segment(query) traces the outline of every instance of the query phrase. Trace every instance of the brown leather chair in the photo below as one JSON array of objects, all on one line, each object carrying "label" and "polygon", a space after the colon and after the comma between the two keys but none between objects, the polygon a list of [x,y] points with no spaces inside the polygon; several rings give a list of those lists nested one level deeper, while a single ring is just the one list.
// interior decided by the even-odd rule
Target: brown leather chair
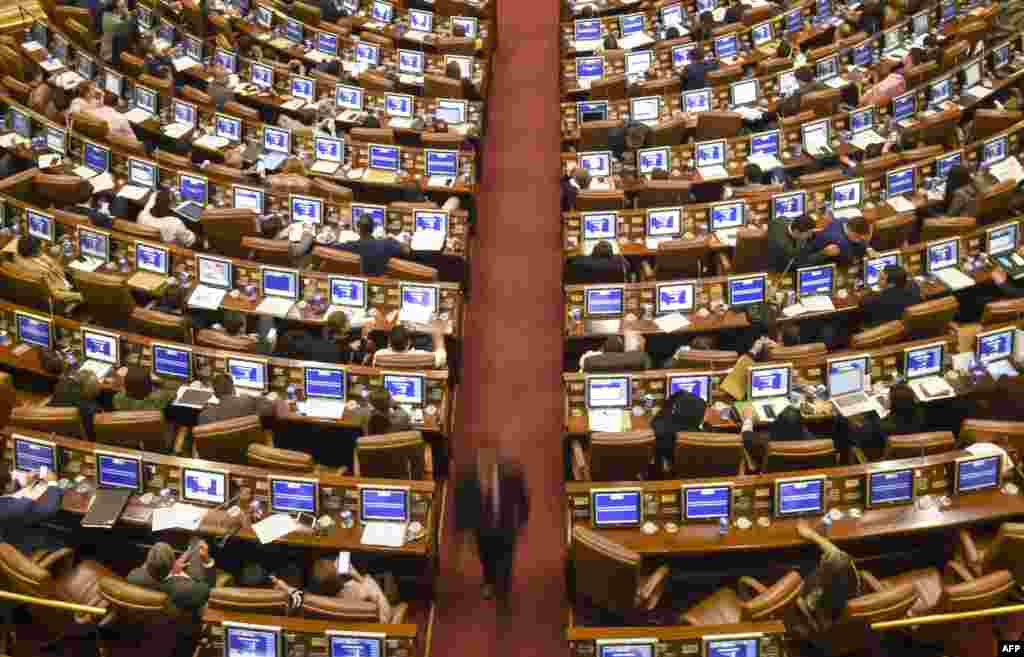
[{"label": "brown leather chair", "polygon": [[590,95],[593,100],[620,100],[627,97],[627,79],[625,73],[607,76],[602,79],[593,81],[590,88]]},{"label": "brown leather chair", "polygon": [[902,319],[911,340],[943,336],[949,332],[949,326],[959,309],[959,305],[955,296],[947,296],[906,307]]},{"label": "brown leather chair", "polygon": [[764,76],[783,71],[791,67],[792,63],[788,58],[776,57],[763,60],[759,63],[759,75]]},{"label": "brown leather chair", "polygon": [[395,131],[391,128],[370,128],[356,127],[351,129],[349,135],[352,140],[368,143],[387,144],[395,144]]},{"label": "brown leather chair", "polygon": [[228,101],[224,104],[224,112],[235,117],[251,122],[260,122],[260,115],[258,110],[240,103],[232,100]]},{"label": "brown leather chair", "polygon": [[796,188],[807,188],[820,186],[838,182],[845,180],[849,176],[842,170],[837,168],[805,174],[797,178],[796,183]]},{"label": "brown leather chair", "polygon": [[[161,233],[159,229],[155,227],[143,225],[132,221],[127,221],[116,218],[113,222],[113,229],[115,232],[124,233],[143,240],[153,241],[158,243],[161,242]],[[55,216],[61,211],[55,211]]]},{"label": "brown leather chair", "polygon": [[616,120],[604,120],[602,121],[591,121],[579,124],[579,137],[577,141],[577,148],[582,152],[606,149],[609,147],[610,130],[622,127],[622,121]]},{"label": "brown leather chair", "polygon": [[357,254],[337,249],[319,246],[314,246],[312,250],[312,258],[313,268],[322,272],[338,274],[361,275],[361,259]]},{"label": "brown leather chair", "polygon": [[385,93],[394,91],[396,86],[394,81],[383,75],[367,71],[360,74],[357,79],[357,85],[361,87],[365,90],[372,93]]},{"label": "brown leather chair", "polygon": [[475,55],[476,51],[476,39],[471,37],[463,37],[445,36],[439,35],[435,44],[439,52],[450,54],[455,54],[469,56]]},{"label": "brown leather chair", "polygon": [[6,372],[0,372],[0,426],[7,426],[17,399],[16,400],[17,393],[14,387],[11,374]]},{"label": "brown leather chair", "polygon": [[142,85],[158,91],[161,96],[170,96],[173,85],[173,77],[169,75],[164,78],[156,77],[145,73],[138,76],[138,82]]},{"label": "brown leather chair", "polygon": [[[153,635],[154,626],[170,627],[179,617],[166,593],[134,585],[115,575],[98,578],[98,593],[111,613],[103,620],[102,626],[112,633],[116,630],[118,645],[125,639],[134,636],[140,649],[143,639],[158,642],[162,639],[171,639],[160,634]],[[109,646],[105,654],[111,654]]]},{"label": "brown leather chair", "polygon": [[157,150],[154,155],[154,159],[159,163],[176,169],[188,171],[192,166],[190,158],[165,151]]},{"label": "brown leather chair", "polygon": [[22,104],[27,105],[31,89],[27,84],[9,75],[5,75],[2,80],[3,85],[14,98]]},{"label": "brown leather chair", "polygon": [[1008,213],[1016,191],[1017,183],[1013,180],[1008,180],[996,184],[978,194],[970,205],[970,215],[977,218],[979,222],[983,224],[991,221],[1004,219]]},{"label": "brown leather chair", "polygon": [[189,85],[185,85],[180,89],[179,94],[183,99],[194,104],[206,106],[208,107],[213,105],[213,102],[211,98],[207,93]]},{"label": "brown leather chair", "polygon": [[946,453],[956,449],[955,439],[952,432],[946,431],[896,435],[887,436],[885,449],[882,459],[887,460],[916,457],[926,455]]},{"label": "brown leather chair", "polygon": [[[1014,125],[1024,119],[1024,112],[993,109],[977,108],[974,113],[973,136],[975,140],[983,140],[1009,129]],[[5,79],[4,84],[8,84]]]},{"label": "brown leather chair", "polygon": [[881,580],[876,580],[883,590],[890,589],[909,583],[914,587],[918,595],[918,600],[911,608],[909,613],[910,617],[941,613],[955,613],[995,607],[1007,598],[1015,585],[1012,575],[1009,570],[999,570],[976,578],[965,569],[954,566],[958,562],[949,562],[953,583],[944,582],[943,574],[936,568],[919,569]]},{"label": "brown leather chair", "polygon": [[92,195],[92,185],[75,175],[60,175],[40,173],[33,179],[33,189],[35,194],[48,205],[74,205],[88,201]]},{"label": "brown leather chair", "polygon": [[694,137],[695,141],[705,141],[715,139],[726,139],[738,136],[743,124],[742,115],[733,112],[721,111],[708,111],[699,113]]},{"label": "brown leather chair", "polygon": [[124,284],[124,280],[121,276],[96,272],[75,272],[75,278],[77,286],[83,297],[89,313],[94,318],[102,318],[103,322],[107,324],[122,326],[129,325],[133,314],[136,308],[134,298],[129,287]]},{"label": "brown leather chair", "polygon": [[[917,601],[919,595],[912,584],[908,583],[903,585],[868,593],[849,600],[839,620],[830,627],[828,632],[818,634],[815,638],[814,644],[823,649],[825,654],[837,656],[870,654],[876,640],[871,625],[875,623],[905,618],[909,610]],[[868,591],[873,590],[865,586]]]},{"label": "brown leather chair", "polygon": [[118,411],[97,413],[94,418],[94,429],[96,442],[109,445],[162,453],[171,453],[175,443],[175,433],[173,427],[167,422],[162,411],[156,410],[146,411]]},{"label": "brown leather chair", "polygon": [[0,268],[0,293],[4,299],[34,309],[49,313],[53,311],[54,301],[51,296],[42,274],[38,274],[21,269],[10,263],[1,263]]},{"label": "brown leather chair", "polygon": [[210,329],[204,329],[196,332],[196,344],[203,346],[219,349],[252,353],[256,353],[257,342],[247,335],[235,336],[229,335],[221,331]]},{"label": "brown leather chair", "polygon": [[851,336],[850,343],[850,349],[871,349],[885,345],[892,344],[902,341],[906,335],[906,329],[902,321],[894,320],[869,329],[863,330]]},{"label": "brown leather chair", "polygon": [[836,112],[841,101],[841,89],[826,89],[801,95],[800,107],[802,111],[809,110],[814,112],[817,117],[825,117],[830,116]]},{"label": "brown leather chair", "polygon": [[271,239],[260,237],[248,236],[241,239],[241,246],[247,253],[248,259],[271,265],[276,265],[284,267],[291,267],[295,264],[290,254],[290,242],[286,239]]},{"label": "brown leather chair", "polygon": [[282,470],[294,473],[312,473],[317,467],[312,456],[308,453],[291,450],[287,450],[252,442],[247,449],[247,463],[252,466],[276,470]]},{"label": "brown leather chair", "polygon": [[218,163],[209,163],[205,169],[206,173],[212,176],[217,176],[231,180],[241,182],[245,181],[246,177],[242,169]]},{"label": "brown leather chair", "polygon": [[113,132],[107,134],[107,142],[116,149],[121,150],[130,155],[137,155],[143,157],[147,156],[145,145],[134,138],[124,134]]},{"label": "brown leather chair", "polygon": [[767,229],[755,226],[746,226],[739,229],[733,260],[724,257],[719,259],[720,274],[737,274],[754,273],[766,271],[769,267],[767,243]]},{"label": "brown leather chair", "polygon": [[732,83],[740,80],[743,76],[743,67],[738,65],[734,66],[725,67],[707,73],[707,86],[715,88],[724,87]]},{"label": "brown leather chair", "polygon": [[10,416],[10,422],[13,426],[48,433],[53,433],[64,436],[83,438],[87,436],[78,407],[19,406],[13,409]]},{"label": "brown leather chair", "polygon": [[976,229],[978,224],[976,217],[962,216],[956,217],[938,217],[926,218],[922,224],[920,241],[925,242],[951,237],[962,236]]},{"label": "brown leather chair", "polygon": [[290,597],[288,593],[275,588],[250,588],[228,587],[216,587],[211,589],[207,603],[209,608],[232,612],[278,615],[282,616],[287,615]]},{"label": "brown leather chair", "polygon": [[397,258],[391,258],[387,261],[385,276],[394,279],[428,282],[433,282],[438,280],[439,274],[436,268],[411,261]]},{"label": "brown leather chair", "polygon": [[353,199],[353,191],[349,188],[334,183],[319,177],[315,177],[312,182],[312,189],[315,194],[324,198],[330,201],[341,203],[350,203]]},{"label": "brown leather chair", "polygon": [[132,77],[137,77],[145,71],[145,60],[131,53],[121,53],[121,70]]},{"label": "brown leather chair", "polygon": [[583,361],[582,368],[584,372],[592,373],[601,372],[613,372],[642,371],[648,369],[651,364],[649,355],[642,351],[628,351],[624,352],[605,352],[594,354]]},{"label": "brown leather chair", "polygon": [[710,252],[706,238],[684,240],[669,240],[659,244],[656,257],[656,276],[657,280],[663,281],[697,277],[708,270],[707,262]]},{"label": "brown leather chair", "polygon": [[826,439],[770,441],[767,445],[761,471],[765,473],[781,472],[830,467],[836,466],[838,455],[832,440]]},{"label": "brown leather chair", "polygon": [[691,349],[684,352],[677,352],[673,358],[673,367],[681,369],[730,369],[739,358],[739,353],[732,351],[697,349]]},{"label": "brown leather chair", "polygon": [[658,605],[670,571],[668,566],[662,566],[648,576],[641,575],[641,556],[599,533],[577,524],[572,530],[571,550],[575,576],[575,590],[577,602],[586,601],[601,608],[619,612],[629,612],[637,608],[650,610]]},{"label": "brown leather chair", "polygon": [[[966,41],[958,41],[950,46],[943,48],[940,63],[942,70],[948,70],[958,65],[962,58],[966,56],[971,47]],[[981,24],[983,28],[985,24]]]},{"label": "brown leather chair", "polygon": [[891,168],[898,166],[904,159],[901,153],[891,153],[879,156],[872,156],[872,153],[867,153],[864,160],[857,166],[859,176],[868,177],[875,175],[880,175],[885,171]]},{"label": "brown leather chair", "polygon": [[435,359],[433,353],[403,353],[383,354],[378,352],[375,356],[375,366],[382,369],[395,368],[393,369],[414,370],[435,369]]},{"label": "brown leather chair", "polygon": [[227,256],[245,259],[247,251],[241,245],[242,238],[248,236],[259,236],[260,232],[257,224],[256,213],[250,209],[218,208],[207,207],[200,216],[200,221],[206,237],[214,251]]},{"label": "brown leather chair", "polygon": [[0,193],[8,194],[28,203],[33,203],[34,201],[32,194],[33,187],[32,182],[40,172],[39,167],[37,167],[0,179]]},{"label": "brown leather chair", "polygon": [[[99,44],[99,38],[93,31],[86,27],[86,23],[91,25],[91,21],[85,23],[73,18],[69,18],[65,23],[64,27],[67,34],[75,44],[83,50],[95,55],[97,53]],[[8,62],[17,62],[19,66],[22,62],[11,49],[7,48],[4,59]],[[12,61],[11,57],[12,55],[16,56]]]},{"label": "brown leather chair", "polygon": [[683,116],[666,118],[653,127],[650,134],[649,141],[651,146],[674,146],[682,143],[687,129],[687,121]]},{"label": "brown leather chair", "polygon": [[906,213],[889,216],[874,222],[874,231],[871,244],[873,248],[880,251],[898,250],[909,243],[916,224],[916,216],[912,213]]},{"label": "brown leather chair", "polygon": [[424,87],[423,92],[425,97],[438,97],[458,99],[465,99],[465,94],[461,80],[452,79],[446,76],[433,74],[428,73],[424,75]]},{"label": "brown leather chair", "polygon": [[[377,623],[381,621],[377,606],[374,602],[358,601],[351,601],[341,598],[309,594],[305,594],[303,598],[301,613],[306,618],[317,618],[343,622],[364,622]],[[391,607],[391,613],[389,618],[382,621],[389,624],[398,624],[403,623],[408,612],[408,603],[402,602]]]},{"label": "brown leather chair", "polygon": [[925,145],[902,151],[900,154],[902,163],[907,164],[914,163],[920,160],[938,156],[942,154],[943,150],[940,145]]},{"label": "brown leather chair", "polygon": [[692,626],[725,625],[747,622],[756,622],[782,618],[788,607],[795,602],[800,591],[803,581],[798,572],[790,571],[769,588],[752,577],[741,577],[738,583],[739,592],[729,587],[723,587],[679,616],[679,624]]},{"label": "brown leather chair", "polygon": [[1021,446],[1024,446],[1024,422],[997,420],[965,419],[960,427],[959,438],[968,445],[978,442],[989,442],[1012,448],[1019,451]]},{"label": "brown leather chair", "polygon": [[921,84],[926,80],[931,78],[939,71],[939,66],[937,62],[927,62],[922,64],[906,69],[904,74],[906,89],[911,89]]},{"label": "brown leather chair", "polygon": [[[106,603],[99,592],[99,579],[113,574],[107,567],[93,560],[86,560],[74,566],[74,551],[70,547],[53,552],[40,561],[35,562],[11,545],[3,542],[0,546],[0,585],[7,591],[39,598],[88,606],[107,607]],[[72,612],[39,605],[27,605],[26,609],[35,625],[46,630],[48,637],[63,637],[78,621]],[[84,617],[81,621],[93,620],[93,617]]]},{"label": "brown leather chair", "polygon": [[598,191],[592,190],[582,190],[577,194],[576,203],[576,209],[582,212],[590,211],[613,210],[619,210],[625,207],[625,194],[620,190]]},{"label": "brown leather chair", "polygon": [[185,315],[178,315],[145,308],[136,307],[132,315],[132,320],[138,332],[146,336],[175,341],[186,344],[192,344],[192,330],[190,318]]},{"label": "brown leather chair", "polygon": [[421,145],[426,148],[458,149],[465,140],[465,138],[460,132],[436,132],[428,130],[419,134]]},{"label": "brown leather chair", "polygon": [[390,479],[417,480],[433,480],[433,469],[431,447],[423,439],[420,431],[403,431],[384,434],[366,435],[357,439],[354,455],[354,476]]},{"label": "brown leather chair", "polygon": [[252,444],[262,444],[273,447],[273,436],[271,432],[262,428],[260,419],[256,414],[197,426],[192,429],[192,447],[193,457],[217,462],[241,464],[246,464],[248,447]]},{"label": "brown leather chair", "polygon": [[988,326],[1014,321],[1024,317],[1024,298],[993,301],[988,303],[984,306],[981,321],[981,325]]},{"label": "brown leather chair", "polygon": [[1024,524],[1003,522],[994,536],[988,535],[983,539],[974,537],[967,529],[960,529],[958,537],[958,544],[956,548],[956,561],[975,578],[1004,569],[1010,572],[1018,586],[1024,579],[1024,560],[1020,559],[1024,545]]},{"label": "brown leather chair", "polygon": [[300,2],[294,2],[291,8],[294,13],[292,15],[305,24],[313,26],[318,25],[321,21],[321,12],[320,7]]},{"label": "brown leather chair", "polygon": [[635,207],[642,208],[672,207],[683,205],[689,201],[691,185],[689,181],[675,180],[651,180],[642,182],[642,186],[635,193]]},{"label": "brown leather chair", "polygon": [[823,355],[827,353],[827,346],[822,342],[791,346],[784,346],[780,345],[768,348],[768,359],[775,361],[787,361],[796,359]]},{"label": "brown leather chair", "polygon": [[578,481],[630,481],[647,479],[651,464],[655,456],[655,436],[652,429],[617,433],[592,433],[589,450],[585,452],[581,444],[573,440],[573,468],[574,478]]},{"label": "brown leather chair", "polygon": [[740,475],[746,473],[746,461],[742,435],[736,434],[694,432],[682,432],[677,434],[674,453],[674,477],[681,479]]}]

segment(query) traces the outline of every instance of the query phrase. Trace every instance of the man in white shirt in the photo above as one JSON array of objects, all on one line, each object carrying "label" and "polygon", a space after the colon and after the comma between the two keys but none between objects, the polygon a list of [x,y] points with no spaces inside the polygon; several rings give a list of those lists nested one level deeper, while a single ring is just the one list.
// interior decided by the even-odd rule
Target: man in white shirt
[{"label": "man in white shirt", "polygon": [[447,356],[442,329],[438,326],[434,327],[431,332],[434,347],[429,351],[412,347],[411,334],[402,324],[395,324],[391,330],[389,338],[389,347],[378,350],[373,357],[373,366],[377,366],[377,358],[381,355],[388,355],[401,353],[414,354],[423,354],[434,353],[434,367],[438,369],[446,367]]}]

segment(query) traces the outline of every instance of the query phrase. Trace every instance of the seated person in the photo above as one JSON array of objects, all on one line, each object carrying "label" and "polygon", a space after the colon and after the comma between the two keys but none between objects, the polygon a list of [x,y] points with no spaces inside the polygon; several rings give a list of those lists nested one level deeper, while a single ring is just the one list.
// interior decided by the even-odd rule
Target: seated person
[{"label": "seated person", "polygon": [[847,220],[834,220],[824,229],[817,234],[812,241],[810,248],[813,253],[826,256],[833,259],[838,259],[843,265],[864,257],[869,251],[869,244],[873,236],[873,226],[862,217],[855,217]]},{"label": "seated person", "polygon": [[666,466],[674,461],[674,455],[676,436],[679,432],[690,432],[699,431],[703,425],[707,406],[703,399],[685,390],[680,390],[667,399],[664,405],[652,419],[650,425],[655,434],[656,444],[656,456],[659,472],[667,472]]},{"label": "seated person", "polygon": [[41,275],[50,295],[59,303],[80,303],[84,299],[80,293],[72,290],[72,286],[65,274],[63,266],[42,251],[40,239],[24,233],[18,238],[17,253],[13,259],[13,264],[18,268],[32,274]]},{"label": "seated person", "polygon": [[353,339],[349,317],[344,312],[336,310],[327,316],[324,329],[311,329],[292,334],[280,350],[291,358],[326,363],[361,363],[366,357],[366,343],[357,337]]},{"label": "seated person", "polygon": [[174,391],[161,388],[154,388],[153,382],[150,372],[145,368],[134,366],[128,366],[124,379],[124,390],[118,392],[114,397],[113,402],[114,410],[120,411],[158,410],[163,411],[168,404],[175,399],[176,395]]},{"label": "seated person", "polygon": [[606,354],[621,354],[639,352],[642,356],[642,367],[629,369],[653,369],[653,363],[651,358],[645,351],[645,342],[642,334],[630,331],[625,333],[625,338],[618,335],[609,336],[600,350],[586,352],[580,358],[580,372],[584,372],[586,363],[589,359]]},{"label": "seated person", "polygon": [[256,333],[247,334],[245,331],[246,327],[246,315],[240,312],[231,310],[224,310],[222,319],[220,323],[214,324],[209,328],[216,330],[222,330],[230,337],[245,339],[251,344],[249,350],[262,354],[270,354],[273,349],[277,334],[277,329],[272,318],[261,316],[258,323],[258,329]]},{"label": "seated person", "polygon": [[858,11],[846,12],[846,20],[852,32],[852,33],[863,32],[870,36],[875,34],[882,29],[885,12],[882,3],[877,0],[866,0]]},{"label": "seated person", "polygon": [[742,23],[746,7],[740,0],[737,0],[729,5],[723,18],[722,25],[729,25],[737,23]]},{"label": "seated person", "polygon": [[607,282],[622,282],[626,280],[628,275],[628,262],[622,255],[615,255],[611,242],[602,240],[595,245],[590,256],[573,256],[566,261],[566,282],[581,280],[589,281],[599,277],[603,279],[607,278]]},{"label": "seated person", "polygon": [[52,121],[63,123],[63,117],[61,117],[54,101],[57,89],[50,86],[46,81],[40,68],[29,82],[31,90],[28,100],[28,107],[40,114],[44,115]]},{"label": "seated person", "polygon": [[714,350],[719,348],[718,336],[713,334],[704,334],[693,337],[688,344],[684,344],[679,346],[672,355],[663,362],[662,368],[669,369],[686,369],[687,365],[684,364],[685,354],[692,350]]},{"label": "seated person", "polygon": [[1024,288],[1011,281],[1005,271],[997,266],[991,273],[992,280],[999,289],[1005,294],[1010,297],[1017,298],[1024,297]]},{"label": "seated person", "polygon": [[159,229],[161,234],[161,239],[166,243],[187,247],[191,247],[196,241],[196,235],[185,226],[184,222],[172,212],[172,199],[170,191],[165,188],[161,188],[155,193],[151,193],[147,203],[137,217],[137,222],[141,225]]},{"label": "seated person", "polygon": [[79,97],[72,101],[70,108],[72,113],[81,113],[91,118],[102,121],[108,125],[109,133],[117,135],[136,144],[141,148],[142,144],[138,139],[135,134],[130,121],[114,108],[106,105],[104,92],[93,81],[88,81],[79,86]]},{"label": "seated person", "polygon": [[313,564],[306,590],[310,594],[341,598],[355,602],[371,602],[377,605],[380,622],[385,623],[391,619],[391,605],[381,586],[375,578],[369,575],[361,575],[352,564],[348,576],[338,574],[335,559],[320,559]]},{"label": "seated person", "polygon": [[811,440],[815,438],[806,427],[799,408],[790,405],[782,411],[769,426],[769,430],[755,432],[753,419],[754,409],[753,404],[746,404],[741,411],[742,423],[741,430],[745,448],[749,449],[757,447],[759,453],[763,452],[767,442],[805,440]]},{"label": "seated person", "polygon": [[820,264],[828,260],[826,255],[815,253],[812,249],[815,226],[815,221],[805,214],[790,221],[772,221],[768,223],[767,242],[768,256],[772,272],[794,271],[798,267]]},{"label": "seated person", "polygon": [[[45,492],[36,499],[6,495],[0,496],[0,542],[11,544],[24,554],[30,557],[32,552],[42,549],[54,549],[60,546],[60,542],[41,525],[55,518],[60,510],[64,491],[57,484],[58,474],[50,470],[41,481],[38,473],[29,473],[25,478],[25,487],[40,485],[46,487]],[[5,469],[0,474],[0,483],[6,489],[10,472]]]},{"label": "seated person", "polygon": [[367,215],[361,215],[357,221],[356,228],[359,235],[359,239],[340,244],[337,248],[360,255],[362,273],[367,276],[385,276],[387,269],[387,262],[392,258],[400,258],[408,256],[411,251],[409,246],[390,237],[377,238],[373,237],[373,219]]},{"label": "seated person", "polygon": [[890,265],[885,267],[880,277],[879,284],[882,289],[879,293],[869,295],[861,301],[865,327],[873,327],[887,322],[901,319],[905,309],[922,301],[921,292],[916,282],[908,276],[906,271],[898,265]]},{"label": "seated person", "polygon": [[614,156],[620,160],[627,159],[635,164],[635,151],[644,147],[652,128],[640,122],[626,121],[623,126],[609,130],[608,139],[610,148]]},{"label": "seated person", "polygon": [[964,165],[955,165],[950,168],[947,176],[944,201],[945,212],[946,216],[957,216],[968,215],[978,194],[978,189],[973,179],[974,177]]},{"label": "seated person", "polygon": [[461,82],[463,98],[473,101],[481,100],[481,97],[472,79],[463,76],[460,65],[454,61],[450,61],[445,68],[445,77],[454,80],[458,80]]},{"label": "seated person", "polygon": [[[680,72],[681,82],[685,91],[691,91],[707,88],[707,73],[714,71],[718,68],[718,64],[717,60],[706,61],[705,57],[705,53],[702,45],[697,45],[690,53],[690,61]],[[705,16],[710,16],[710,12],[706,12],[701,15],[702,21]]]},{"label": "seated person", "polygon": [[92,371],[86,370],[80,370],[75,374],[65,374],[58,383],[47,405],[51,407],[77,407],[79,411],[87,436],[91,438],[95,436],[93,428],[94,417],[96,413],[102,410],[99,401],[101,390],[100,382]]},{"label": "seated person", "polygon": [[769,353],[771,349],[781,346],[786,347],[798,346],[802,343],[800,325],[791,322],[779,325],[775,323],[775,330],[769,335],[763,335],[757,338],[748,352],[750,357],[759,362],[769,360]]},{"label": "seated person", "polygon": [[213,67],[212,72],[212,77],[207,86],[206,92],[210,97],[215,106],[218,111],[223,111],[225,103],[234,100],[234,94],[228,86],[229,78],[230,75],[227,69],[218,64]]},{"label": "seated person", "polygon": [[412,346],[412,337],[407,329],[401,324],[395,324],[390,331],[388,347],[376,351],[373,355],[373,365],[376,366],[377,358],[382,355],[389,355],[402,353],[415,354],[424,354],[433,353],[434,359],[434,367],[439,369],[445,367],[447,363],[447,354],[442,327],[434,326],[431,331],[432,343],[431,351],[419,349]]},{"label": "seated person", "polygon": [[201,425],[253,415],[259,416],[265,423],[276,416],[276,406],[274,402],[266,399],[261,396],[237,395],[232,378],[227,373],[217,372],[211,382],[214,394],[218,400],[218,404],[208,404],[201,412],[198,417],[198,424]]},{"label": "seated person", "polygon": [[572,170],[570,174],[561,178],[561,212],[570,212],[575,210],[576,199],[579,191],[588,189],[591,181],[590,173],[585,169],[581,167],[577,167]]},{"label": "seated person", "polygon": [[365,435],[375,435],[396,432],[407,431],[411,429],[411,419],[408,413],[392,401],[389,391],[385,389],[374,389],[370,394],[369,399],[371,410],[365,426]]},{"label": "seated person", "polygon": [[914,391],[907,384],[898,384],[889,389],[889,415],[881,420],[876,412],[872,412],[846,419],[846,430],[837,432],[839,436],[845,435],[849,444],[840,447],[856,446],[861,448],[880,449],[884,448],[889,436],[919,433],[927,431],[927,423],[923,407],[918,404]]},{"label": "seated person", "polygon": [[[901,71],[891,71],[885,78],[868,88],[860,100],[860,106],[873,105],[882,105],[888,102],[896,96],[903,94],[906,90],[906,81]],[[872,79],[875,79],[875,75],[871,73]]]},{"label": "seated person", "polygon": [[126,579],[128,583],[167,594],[171,603],[178,609],[197,612],[206,604],[211,589],[215,583],[215,564],[209,553],[209,547],[205,540],[193,538],[193,547],[176,559],[173,548],[168,543],[158,542],[151,547],[143,565],[132,570]]}]

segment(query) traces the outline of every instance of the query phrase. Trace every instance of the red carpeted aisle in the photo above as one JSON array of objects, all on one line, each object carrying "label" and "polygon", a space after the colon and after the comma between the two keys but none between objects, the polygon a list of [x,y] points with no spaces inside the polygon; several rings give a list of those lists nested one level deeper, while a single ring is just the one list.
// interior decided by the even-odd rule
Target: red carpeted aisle
[{"label": "red carpeted aisle", "polygon": [[458,551],[448,524],[442,549],[432,653],[435,657],[540,656],[564,655],[564,518],[560,511],[562,474],[560,376],[562,360],[561,311],[561,238],[558,214],[559,127],[557,6],[537,0],[498,0],[500,46],[494,57],[475,252],[472,259],[471,292],[455,433],[451,439],[454,464],[473,462],[477,446],[499,444],[524,464],[531,500],[531,518],[520,542],[513,586],[513,615],[497,623],[494,604],[480,600],[481,570],[472,550]]}]

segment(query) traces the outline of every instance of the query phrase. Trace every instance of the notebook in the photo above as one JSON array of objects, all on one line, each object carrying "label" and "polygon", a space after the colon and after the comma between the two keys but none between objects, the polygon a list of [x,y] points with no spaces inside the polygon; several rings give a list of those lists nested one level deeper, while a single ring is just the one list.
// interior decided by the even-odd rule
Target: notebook
[{"label": "notebook", "polygon": [[95,527],[110,528],[117,522],[125,508],[133,492],[126,490],[101,489],[96,492],[89,510],[82,520],[81,525],[85,527]]},{"label": "notebook", "polygon": [[138,289],[150,291],[156,290],[166,283],[168,277],[151,272],[140,271],[132,275],[127,281],[128,286]]},{"label": "notebook", "polygon": [[974,279],[955,268],[947,268],[934,273],[933,275],[952,290],[957,291],[975,285]]},{"label": "notebook", "polygon": [[335,162],[324,160],[317,160],[311,168],[311,172],[329,175],[335,173],[340,166],[339,162]]},{"label": "notebook", "polygon": [[307,416],[330,419],[340,419],[344,413],[344,402],[337,400],[316,398],[312,398],[305,401],[302,407],[303,413]]},{"label": "notebook", "polygon": [[190,307],[212,310],[218,310],[221,306],[227,290],[201,285],[196,287],[188,301]]},{"label": "notebook", "polygon": [[406,530],[406,523],[388,522],[367,522],[364,527],[363,533],[361,537],[361,543],[365,545],[389,547],[397,548],[403,546]]}]

